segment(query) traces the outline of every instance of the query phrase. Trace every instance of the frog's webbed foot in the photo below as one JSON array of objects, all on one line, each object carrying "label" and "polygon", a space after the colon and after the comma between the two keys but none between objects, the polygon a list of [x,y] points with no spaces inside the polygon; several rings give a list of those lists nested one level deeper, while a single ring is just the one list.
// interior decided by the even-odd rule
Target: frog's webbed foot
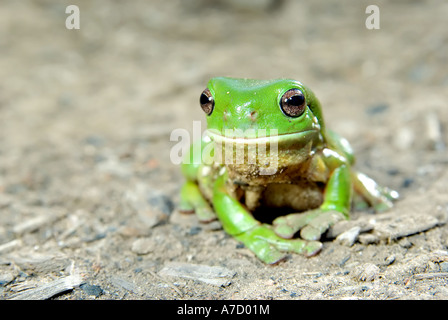
[{"label": "frog's webbed foot", "polygon": [[311,256],[318,253],[322,249],[322,244],[317,241],[309,241],[301,239],[285,239],[279,236],[273,231],[271,226],[266,224],[262,224],[254,218],[252,214],[236,199],[229,195],[225,187],[226,176],[224,175],[217,178],[214,188],[213,202],[218,217],[222,224],[225,231],[239,241],[240,241],[262,261],[269,264],[276,263],[284,259],[286,253],[296,253]]},{"label": "frog's webbed foot", "polygon": [[334,210],[323,210],[319,208],[302,213],[295,213],[280,217],[279,217],[273,221],[274,229],[275,233],[282,238],[289,239],[293,237],[296,233],[300,231],[300,238],[307,240],[319,240],[324,233],[334,224],[339,221],[345,220],[346,216],[342,213]]},{"label": "frog's webbed foot", "polygon": [[317,241],[309,241],[301,239],[295,239],[291,240],[280,237],[267,225],[260,225],[243,233],[235,236],[236,239],[244,243],[246,247],[256,254],[259,259],[266,263],[271,264],[277,263],[285,258],[285,253],[293,253],[302,254],[306,256],[312,256],[318,253],[322,247],[322,243]]},{"label": "frog's webbed foot", "polygon": [[350,173],[349,169],[346,165],[342,165],[334,170],[329,180],[325,189],[325,197],[324,201],[320,207],[316,209],[307,211],[303,213],[295,213],[280,217],[273,221],[274,229],[276,234],[283,238],[292,238],[299,230],[301,238],[307,240],[319,240],[324,233],[333,225],[337,222],[348,218],[351,199],[351,188]]}]

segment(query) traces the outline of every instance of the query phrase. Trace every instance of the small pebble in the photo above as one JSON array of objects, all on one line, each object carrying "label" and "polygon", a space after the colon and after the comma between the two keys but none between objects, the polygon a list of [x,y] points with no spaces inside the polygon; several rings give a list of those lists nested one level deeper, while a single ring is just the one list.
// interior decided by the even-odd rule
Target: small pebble
[{"label": "small pebble", "polygon": [[440,265],[440,271],[443,272],[448,272],[448,262],[442,262]]},{"label": "small pebble", "polygon": [[209,284],[217,286],[226,286],[230,284],[230,280],[235,276],[236,272],[233,271],[224,267],[216,266],[201,265],[185,263],[168,263],[159,273],[160,275],[165,276],[169,276],[185,278],[200,281]]},{"label": "small pebble", "polygon": [[158,191],[150,189],[149,187],[143,184],[137,184],[134,189],[128,191],[125,196],[125,200],[130,207],[136,211],[138,217],[145,227],[150,228],[155,227],[167,221],[171,214],[174,208],[174,205],[172,201],[169,197]]},{"label": "small pebble", "polygon": [[366,109],[366,113],[370,115],[373,115],[381,113],[385,111],[389,108],[389,105],[385,103],[380,103],[370,106]]},{"label": "small pebble", "polygon": [[375,265],[370,263],[367,263],[362,265],[355,268],[353,272],[353,277],[358,280],[361,281],[371,281],[375,280],[378,276],[380,271],[379,267]]},{"label": "small pebble", "polygon": [[87,284],[82,284],[80,287],[84,292],[90,296],[99,297],[102,293],[103,295],[103,291],[101,287],[97,285],[93,285],[89,284],[85,283]]},{"label": "small pebble", "polygon": [[171,214],[174,208],[174,204],[173,203],[169,197],[163,194],[154,193],[150,193],[148,194],[148,198],[147,200],[150,206],[155,210],[159,210],[164,214],[168,216]]},{"label": "small pebble", "polygon": [[413,144],[415,140],[415,135],[412,129],[407,127],[402,127],[398,129],[393,138],[392,141],[397,149],[402,150],[408,150]]},{"label": "small pebble", "polygon": [[131,248],[131,251],[137,254],[142,255],[147,254],[153,251],[156,245],[154,241],[152,239],[148,238],[141,238],[134,241]]},{"label": "small pebble", "polygon": [[405,178],[402,183],[402,187],[404,188],[408,188],[409,187],[414,183],[414,179],[412,178]]},{"label": "small pebble", "polygon": [[352,246],[354,244],[358,237],[361,230],[362,229],[358,226],[356,226],[344,232],[337,236],[336,241],[343,245],[350,246]]},{"label": "small pebble", "polygon": [[297,297],[299,295],[295,292],[292,292],[290,295],[291,298]]},{"label": "small pebble", "polygon": [[392,255],[388,256],[385,260],[385,264],[387,265],[391,265],[395,260],[395,255]]},{"label": "small pebble", "polygon": [[192,236],[195,235],[199,234],[202,229],[200,229],[202,228],[198,226],[194,226],[190,228],[188,235]]},{"label": "small pebble", "polygon": [[398,244],[403,248],[408,249],[412,247],[413,245],[407,238],[403,238],[398,241]]},{"label": "small pebble", "polygon": [[245,247],[244,243],[239,243],[236,245],[236,249],[241,249],[245,248]]},{"label": "small pebble", "polygon": [[5,274],[0,274],[0,287],[6,286],[9,283],[13,281],[16,277],[17,276],[11,273],[3,273]]},{"label": "small pebble", "polygon": [[361,234],[360,236],[359,234],[358,240],[360,243],[365,245],[378,243],[379,241],[379,237],[373,234]]}]

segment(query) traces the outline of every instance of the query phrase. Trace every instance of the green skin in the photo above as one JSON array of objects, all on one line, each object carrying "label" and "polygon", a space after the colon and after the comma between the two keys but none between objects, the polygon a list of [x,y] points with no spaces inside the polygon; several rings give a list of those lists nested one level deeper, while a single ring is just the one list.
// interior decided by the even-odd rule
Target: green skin
[{"label": "green skin", "polygon": [[[359,205],[371,205],[377,212],[392,208],[392,201],[398,197],[397,192],[380,186],[372,179],[352,168],[354,161],[353,153],[348,141],[325,128],[321,107],[313,92],[299,82],[286,79],[266,80],[237,79],[220,77],[211,79],[207,87],[214,100],[214,109],[207,117],[207,126],[210,131],[212,140],[202,139],[199,147],[193,145],[181,169],[187,180],[181,191],[180,211],[195,212],[202,223],[219,219],[225,231],[246,246],[263,262],[272,264],[284,259],[289,252],[313,256],[322,249],[321,236],[336,222],[349,218],[352,199]],[[259,129],[276,129],[278,133],[278,169],[274,174],[266,175],[261,174],[262,164],[228,164],[220,162],[204,163],[193,163],[193,158],[205,150],[222,151],[213,143],[219,141],[229,143],[234,146],[242,145],[247,152],[248,145],[261,140],[251,134]],[[303,93],[306,101],[305,111],[298,117],[287,116],[280,108],[280,100],[285,92],[295,87]],[[293,212],[273,219],[272,224],[263,223],[254,218],[253,211],[262,207],[267,207],[275,212],[276,207],[289,207]],[[225,129],[241,129],[230,137]],[[271,144],[272,136],[263,139]]]}]

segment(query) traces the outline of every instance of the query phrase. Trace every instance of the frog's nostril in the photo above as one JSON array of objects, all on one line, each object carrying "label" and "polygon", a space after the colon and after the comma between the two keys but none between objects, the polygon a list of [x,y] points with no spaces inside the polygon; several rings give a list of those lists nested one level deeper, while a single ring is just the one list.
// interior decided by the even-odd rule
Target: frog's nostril
[{"label": "frog's nostril", "polygon": [[249,115],[250,120],[253,122],[255,122],[256,121],[258,116],[258,112],[254,110],[255,111],[251,111]]}]

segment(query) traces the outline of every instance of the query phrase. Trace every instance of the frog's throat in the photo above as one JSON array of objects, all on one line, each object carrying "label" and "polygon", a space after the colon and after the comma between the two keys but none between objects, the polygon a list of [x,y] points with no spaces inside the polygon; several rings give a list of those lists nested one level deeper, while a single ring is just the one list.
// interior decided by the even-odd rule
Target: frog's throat
[{"label": "frog's throat", "polygon": [[323,139],[319,130],[309,130],[300,132],[273,136],[252,138],[243,138],[239,137],[233,138],[223,136],[214,132],[208,132],[210,138],[214,143],[214,159],[215,163],[225,165],[228,171],[230,178],[244,182],[252,185],[257,179],[256,177],[265,176],[257,184],[267,182],[266,176],[272,176],[267,180],[272,180],[272,182],[281,182],[288,179],[292,175],[291,171],[299,173],[306,168],[309,161],[316,149],[322,146]]}]

